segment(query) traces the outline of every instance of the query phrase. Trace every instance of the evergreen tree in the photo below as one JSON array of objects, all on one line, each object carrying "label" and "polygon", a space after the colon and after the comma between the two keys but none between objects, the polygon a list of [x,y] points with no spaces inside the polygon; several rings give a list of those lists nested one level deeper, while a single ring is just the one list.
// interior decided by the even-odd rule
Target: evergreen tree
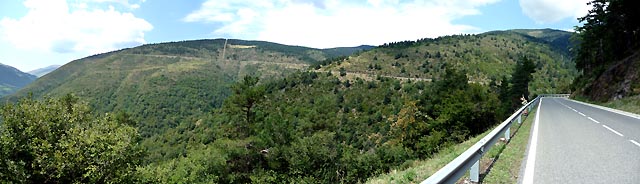
[{"label": "evergreen tree", "polygon": [[249,126],[254,123],[255,119],[255,106],[263,100],[266,93],[265,87],[261,85],[257,85],[259,78],[247,75],[243,79],[243,80],[235,84],[231,87],[233,94],[227,99],[226,106],[227,111],[231,114],[241,114],[243,122],[235,122],[241,134],[249,135]]},{"label": "evergreen tree", "polygon": [[576,53],[576,68],[583,70],[583,75],[594,77],[598,76],[612,62],[623,58],[634,52],[640,45],[640,11],[637,10],[640,6],[640,2],[633,0],[594,0],[588,3],[592,8],[587,15],[578,19],[583,25],[576,28],[579,40],[579,48]]},{"label": "evergreen tree", "polygon": [[520,61],[517,64],[511,79],[510,96],[510,100],[512,101],[511,105],[511,109],[514,109],[520,106],[520,98],[523,97],[526,99],[529,99],[529,82],[532,81],[533,77],[532,73],[536,72],[535,71],[536,67],[533,61],[527,57],[522,57]]}]

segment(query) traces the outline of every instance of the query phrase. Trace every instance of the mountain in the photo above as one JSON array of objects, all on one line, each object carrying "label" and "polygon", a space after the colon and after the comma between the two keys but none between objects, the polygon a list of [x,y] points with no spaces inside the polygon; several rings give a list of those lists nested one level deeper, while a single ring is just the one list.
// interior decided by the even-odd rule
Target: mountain
[{"label": "mountain", "polygon": [[216,40],[200,40],[153,44],[96,55],[73,61],[42,77],[22,90],[7,98],[14,100],[32,93],[34,97],[51,96],[58,96],[70,93],[74,93],[85,100],[99,113],[118,111],[124,111],[132,114],[139,123],[140,131],[144,137],[152,136],[186,121],[195,121],[200,116],[221,105],[229,92],[228,85],[245,75],[259,75],[264,79],[281,78],[294,71],[304,70],[311,64],[342,54],[349,54],[368,48],[343,48],[323,50],[297,46],[291,46],[267,42],[255,41],[215,39]]},{"label": "mountain", "polygon": [[570,39],[574,34],[570,32],[558,30],[550,29],[516,29],[511,31],[534,37],[545,41],[553,47],[567,55],[571,54],[569,49],[572,48]]},{"label": "mountain", "polygon": [[479,134],[503,120],[511,109],[501,110],[500,105],[514,101],[510,96],[502,97],[504,89],[522,79],[514,79],[516,66],[524,66],[524,57],[533,62],[529,66],[535,70],[528,89],[532,93],[564,92],[577,74],[570,57],[563,49],[572,33],[552,30],[510,30],[492,32],[476,35],[460,35],[392,43],[344,57],[339,57],[318,62],[308,72],[296,72],[286,77],[255,85],[249,80],[231,85],[234,92],[222,107],[193,123],[182,124],[159,135],[146,139],[145,145],[155,151],[147,158],[149,163],[141,170],[148,182],[173,183],[187,182],[250,183],[270,183],[284,181],[291,183],[359,183],[377,174],[410,167],[414,160],[429,158],[435,152]]},{"label": "mountain", "polygon": [[625,58],[613,64],[594,80],[579,87],[575,94],[586,97],[589,99],[600,102],[607,102],[621,99],[627,97],[636,96],[640,95],[640,50],[637,51]]},{"label": "mountain", "polygon": [[365,45],[360,45],[362,46],[352,47],[340,47],[334,48],[322,49],[323,51],[333,58],[341,56],[348,56],[358,52],[366,51],[375,48],[375,46]]},{"label": "mountain", "polygon": [[569,56],[560,50],[562,36],[546,35],[551,32],[560,35],[572,33],[530,30],[525,32],[499,31],[475,35],[458,35],[385,44],[374,48],[367,46],[356,48],[317,49],[257,41],[215,39],[153,44],[96,55],[73,61],[48,74],[6,99],[12,100],[32,94],[36,98],[74,93],[91,106],[96,114],[125,112],[131,116],[142,136],[140,143],[147,151],[137,172],[142,183],[273,183],[277,182],[300,183],[359,183],[374,175],[410,166],[413,160],[426,158],[440,150],[483,132],[501,121],[505,115],[500,106],[511,99],[501,97],[502,89],[512,82],[511,74],[525,56],[535,62],[534,81],[528,85],[532,93],[563,91],[576,74]]},{"label": "mountain", "polygon": [[62,65],[51,65],[46,67],[37,69],[27,72],[28,73],[35,76],[40,77],[41,77],[60,67]]},{"label": "mountain", "polygon": [[573,33],[557,30],[544,29],[540,30],[518,30],[494,31],[476,35],[460,35],[446,36],[433,39],[423,39],[416,41],[405,41],[386,44],[374,49],[340,60],[321,63],[315,67],[318,71],[331,71],[336,72],[343,70],[347,73],[356,76],[374,79],[377,75],[419,80],[436,80],[446,66],[452,66],[466,71],[471,81],[486,84],[494,82],[500,83],[503,77],[509,79],[516,63],[524,57],[531,59],[536,63],[537,70],[534,74],[534,81],[529,86],[532,94],[568,92],[570,84],[578,74],[569,51],[569,39]]},{"label": "mountain", "polygon": [[34,81],[37,77],[27,73],[25,73],[13,67],[6,65],[0,63],[0,97],[13,93],[17,91],[23,87]]},{"label": "mountain", "polygon": [[[635,9],[629,7],[638,7],[637,2],[633,1],[591,1],[592,8],[585,17],[578,18],[582,24],[575,28],[578,32],[576,38],[579,42],[574,52],[576,56],[575,61],[577,68],[581,71],[581,75],[575,80],[572,87],[574,90],[573,97],[604,103],[616,103],[620,99],[633,102],[640,94],[640,55],[640,13]],[[637,109],[637,105],[630,103],[631,109]]]}]

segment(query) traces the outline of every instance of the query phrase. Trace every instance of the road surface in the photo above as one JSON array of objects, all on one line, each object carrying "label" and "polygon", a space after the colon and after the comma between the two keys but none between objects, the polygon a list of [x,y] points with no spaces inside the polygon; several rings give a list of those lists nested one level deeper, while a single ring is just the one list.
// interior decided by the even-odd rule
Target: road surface
[{"label": "road surface", "polygon": [[543,98],[533,128],[528,151],[525,158],[526,164],[522,183],[561,183],[565,184],[574,183],[605,183],[609,184],[640,183],[640,119],[604,110],[563,98]]}]

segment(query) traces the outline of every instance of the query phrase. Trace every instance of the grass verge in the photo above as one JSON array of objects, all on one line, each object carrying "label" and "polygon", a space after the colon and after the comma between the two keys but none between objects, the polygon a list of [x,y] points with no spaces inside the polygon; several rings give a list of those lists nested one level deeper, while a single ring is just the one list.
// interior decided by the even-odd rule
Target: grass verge
[{"label": "grass verge", "polygon": [[483,181],[483,183],[517,183],[521,167],[522,162],[524,158],[524,154],[527,150],[527,148],[530,132],[531,126],[535,117],[536,110],[533,110],[520,126],[518,133],[513,136],[509,144],[505,146],[498,158],[494,163],[490,171],[486,176]]},{"label": "grass verge", "polygon": [[[389,173],[380,175],[376,177],[369,178],[366,183],[376,184],[383,183],[419,183],[427,178],[453,160],[467,149],[477,142],[495,128],[495,126],[487,131],[462,143],[444,148],[430,158],[425,160],[415,161],[409,168],[400,171],[394,170]],[[491,170],[491,172],[497,169],[497,166],[491,167],[494,160],[500,155],[500,159],[502,159],[501,153],[505,148],[505,144],[503,141],[499,141],[480,159],[481,178],[486,175],[487,171]],[[530,125],[535,114],[531,113],[528,117],[533,117],[524,119],[522,124],[514,123],[511,128],[512,144],[521,144],[526,149]],[[523,158],[522,154],[524,151],[516,153],[512,153],[513,156],[507,156],[507,158],[518,159],[516,169],[514,177],[517,177],[519,170],[520,162]],[[516,137],[520,136],[524,138],[524,143],[521,143],[521,141],[513,142]],[[457,182],[461,183],[468,177],[468,173]],[[501,181],[501,178],[496,178],[491,181]],[[524,127],[523,131],[519,131],[519,127]],[[493,183],[504,183],[502,182],[490,182]],[[514,182],[506,182],[510,184]],[[517,135],[516,132],[521,132]],[[521,135],[525,133],[527,135]]]},{"label": "grass verge", "polygon": [[597,104],[607,107],[620,110],[629,112],[637,114],[640,114],[640,95],[635,95],[637,96],[626,97],[618,100],[614,100],[609,102]]}]

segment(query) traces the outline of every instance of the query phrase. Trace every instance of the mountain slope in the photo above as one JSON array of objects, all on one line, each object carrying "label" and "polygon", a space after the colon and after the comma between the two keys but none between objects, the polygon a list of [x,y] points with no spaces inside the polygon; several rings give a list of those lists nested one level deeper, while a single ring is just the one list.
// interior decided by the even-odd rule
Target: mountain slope
[{"label": "mountain slope", "polygon": [[[504,115],[499,109],[501,102],[511,99],[500,99],[493,81],[509,76],[521,55],[533,58],[539,65],[534,89],[554,91],[573,75],[571,64],[561,52],[554,50],[552,42],[512,30],[476,35],[450,36],[389,44],[367,51],[316,49],[255,41],[229,40],[201,40],[147,45],[93,56],[74,61],[41,78],[10,98],[22,97],[31,92],[37,97],[49,95],[61,95],[72,92],[83,98],[100,113],[119,111],[126,111],[134,117],[144,138],[140,144],[148,150],[139,173],[144,183],[196,183],[200,182],[237,183],[273,183],[277,182],[300,183],[357,183],[377,174],[408,166],[416,159],[424,159],[440,149],[460,142],[487,129],[502,120]],[[333,58],[337,53],[355,53],[348,57]],[[298,72],[308,70],[308,65],[319,65],[316,71]],[[254,79],[246,75],[260,75],[261,81],[256,84]]]},{"label": "mountain slope", "polygon": [[633,54],[622,60],[616,62],[593,81],[578,89],[577,94],[585,96],[592,100],[603,102],[612,101],[631,96],[640,95],[640,49]]},{"label": "mountain slope", "polygon": [[53,71],[61,66],[62,65],[51,65],[46,67],[37,69],[27,72],[28,73],[35,76],[39,77],[43,76],[52,71]]},{"label": "mountain slope", "polygon": [[524,56],[534,60],[537,66],[537,71],[534,75],[534,80],[530,87],[532,94],[551,93],[563,91],[568,93],[568,88],[573,79],[578,74],[568,52],[569,38],[572,33],[555,30],[511,30],[509,31],[494,31],[476,35],[462,35],[446,36],[433,39],[425,39],[414,41],[397,42],[383,45],[379,47],[345,59],[324,65],[319,71],[339,71],[342,67],[348,73],[372,76],[374,77],[378,75],[430,80],[438,77],[446,66],[451,66],[461,69],[466,70],[471,81],[488,84],[494,81],[500,82],[502,77],[509,78],[516,63]]},{"label": "mountain slope", "polygon": [[[136,120],[140,122],[139,126],[143,136],[147,137],[161,132],[186,121],[196,121],[198,117],[216,107],[220,106],[229,93],[228,84],[245,75],[259,75],[263,78],[280,78],[291,72],[306,69],[308,65],[326,59],[334,54],[327,54],[323,50],[258,41],[231,40],[218,39],[214,40],[199,40],[145,45],[130,49],[126,49],[92,56],[71,62],[44,76],[9,98],[12,99],[23,97],[32,92],[34,97],[55,96],[73,93],[84,99],[99,113],[118,111],[124,111],[133,115]],[[352,49],[349,53],[357,49]]]},{"label": "mountain slope", "polygon": [[0,97],[13,93],[32,82],[36,79],[36,77],[27,73],[25,73],[13,67],[4,64],[0,64]]}]

